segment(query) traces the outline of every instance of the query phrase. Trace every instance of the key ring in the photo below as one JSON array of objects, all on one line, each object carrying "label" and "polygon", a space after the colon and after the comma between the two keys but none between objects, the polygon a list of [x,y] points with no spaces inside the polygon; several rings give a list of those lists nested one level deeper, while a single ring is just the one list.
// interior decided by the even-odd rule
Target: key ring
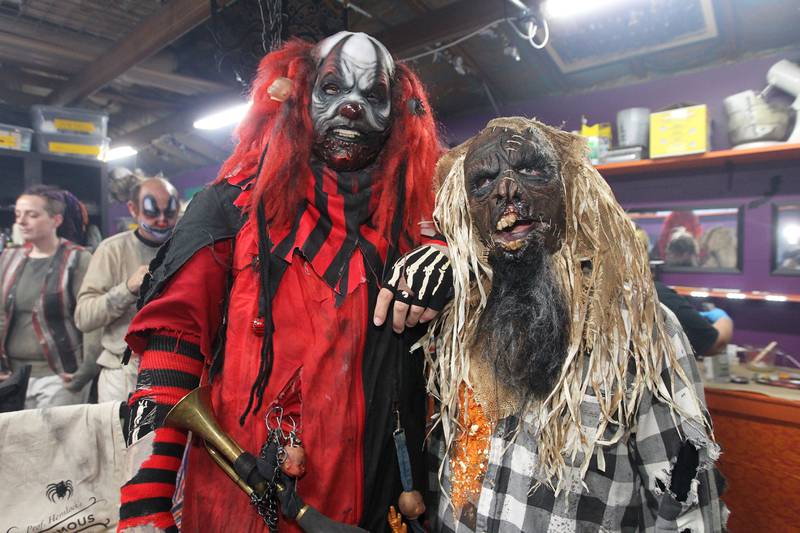
[{"label": "key ring", "polygon": [[[275,405],[269,412],[265,413],[265,422],[268,432],[272,432],[277,430],[284,438],[282,427],[284,409],[279,405]],[[274,428],[270,423],[270,417],[274,414],[275,416],[276,425]]]}]

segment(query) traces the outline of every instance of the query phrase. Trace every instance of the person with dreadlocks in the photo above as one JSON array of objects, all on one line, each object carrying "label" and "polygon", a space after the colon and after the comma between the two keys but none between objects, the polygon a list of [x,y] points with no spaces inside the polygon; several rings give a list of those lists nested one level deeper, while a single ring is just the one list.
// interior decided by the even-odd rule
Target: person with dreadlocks
[{"label": "person with dreadlocks", "polygon": [[658,303],[649,270],[647,253],[605,181],[590,164],[581,138],[528,119],[514,117],[491,120],[484,130],[443,157],[437,172],[441,182],[434,217],[449,246],[455,295],[423,339],[429,371],[429,388],[440,404],[441,446],[433,446],[441,490],[434,531],[542,532],[547,531],[721,531],[728,512],[720,501],[721,479],[713,466],[718,453],[691,348],[673,314]]},{"label": "person with dreadlocks", "polygon": [[[421,454],[424,429],[425,396],[421,358],[407,355],[414,338],[397,332],[433,317],[444,304],[448,272],[435,236],[421,221],[430,221],[433,205],[432,176],[441,148],[421,82],[406,66],[396,63],[382,44],[365,34],[341,32],[315,45],[295,40],[263,58],[252,91],[252,108],[237,130],[239,142],[214,184],[196,196],[157,256],[139,293],[144,304],[129,328],[127,342],[141,356],[138,386],[131,399],[131,452],[140,458],[121,494],[120,530],[175,530],[170,503],[186,437],[182,431],[161,425],[170,407],[200,383],[209,384],[213,410],[223,430],[255,456],[275,430],[303,442],[306,474],[296,480],[284,475],[273,485],[281,504],[280,531],[326,531],[386,531],[388,510],[403,489],[392,431],[403,428],[416,483],[425,477]],[[188,531],[258,531],[267,529],[247,499],[215,464],[200,442],[188,450],[181,528]],[[375,302],[384,279],[391,297]],[[402,267],[405,263],[420,274],[413,281]],[[386,318],[393,295],[395,315]]]},{"label": "person with dreadlocks", "polygon": [[30,409],[83,403],[87,396],[82,390],[85,381],[81,380],[80,386],[72,382],[84,359],[85,352],[92,346],[75,325],[73,317],[78,291],[92,256],[86,249],[59,235],[61,226],[67,221],[69,235],[74,237],[81,218],[77,200],[73,195],[55,187],[40,185],[25,190],[15,203],[15,224],[19,227],[25,242],[23,247],[5,249],[0,257],[0,294],[3,304],[0,314],[0,382],[9,378],[12,372],[30,372],[24,408]]}]

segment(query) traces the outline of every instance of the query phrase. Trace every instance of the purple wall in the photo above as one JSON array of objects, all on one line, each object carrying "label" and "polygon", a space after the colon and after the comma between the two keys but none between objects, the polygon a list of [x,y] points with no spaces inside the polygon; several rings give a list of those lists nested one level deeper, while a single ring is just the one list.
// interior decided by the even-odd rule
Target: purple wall
[{"label": "purple wall", "polygon": [[[684,172],[668,173],[652,176],[630,176],[609,178],[609,182],[620,203],[628,209],[642,209],[684,207],[696,208],[705,207],[744,206],[742,238],[742,274],[663,273],[661,278],[666,284],[713,288],[727,288],[751,291],[759,290],[787,294],[800,294],[800,276],[775,276],[771,274],[773,248],[772,201],[800,201],[800,164],[792,165],[784,163],[732,169],[731,174],[714,172]],[[737,301],[725,299],[715,302],[731,314],[735,324],[734,343],[763,345],[775,339],[780,348],[796,357],[800,354],[800,330],[797,318],[800,307],[797,303]],[[776,194],[764,202],[764,194],[771,190],[772,176],[780,176],[780,184]]]},{"label": "purple wall", "polygon": [[170,180],[180,192],[183,197],[185,191],[189,189],[207,184],[215,179],[220,169],[220,165],[211,165],[187,171],[174,176]]},{"label": "purple wall", "polygon": [[[707,104],[712,124],[712,135],[711,144],[713,151],[730,147],[727,137],[723,98],[748,89],[759,91],[766,86],[766,74],[770,66],[781,59],[787,58],[796,61],[800,58],[800,49],[761,58],[719,66],[706,70],[666,78],[651,80],[624,86],[576,94],[552,95],[526,101],[500,105],[500,112],[506,116],[518,115],[538,118],[542,122],[568,130],[580,129],[582,115],[586,115],[590,123],[608,122],[615,123],[617,111],[631,107],[647,107],[653,111],[678,103]],[[489,109],[469,113],[443,121],[444,131],[448,141],[454,145],[477,133],[495,115]],[[779,99],[780,90],[774,90],[773,95]],[[616,141],[616,127],[613,135]]]},{"label": "purple wall", "polygon": [[[501,114],[535,117],[543,122],[570,130],[579,129],[581,115],[586,115],[591,123],[615,121],[617,111],[630,107],[647,107],[654,110],[680,102],[706,103],[712,123],[712,150],[729,149],[722,101],[726,96],[748,89],[759,91],[766,85],[765,76],[770,66],[780,59],[788,58],[797,62],[800,49],[766,57],[667,78],[580,94],[556,95],[501,106]],[[774,200],[800,200],[800,164],[779,163],[730,169],[732,173],[701,171],[674,172],[644,176],[622,176],[610,178],[609,182],[621,204],[627,208],[712,207],[716,206],[745,205],[764,196],[771,187],[773,176],[781,175],[780,186],[774,193]],[[699,274],[679,273],[663,274],[662,279],[667,284],[800,294],[800,276],[774,276],[770,275],[772,251],[772,208],[770,201],[745,209],[742,234],[743,262],[741,274]],[[796,357],[800,354],[800,329],[797,318],[800,304],[771,302],[735,301],[728,299],[716,302],[730,313],[735,323],[734,343],[764,345],[772,340],[778,341],[780,348]],[[444,121],[443,129],[449,143],[456,144],[477,133],[494,115],[489,111],[477,111]]]}]

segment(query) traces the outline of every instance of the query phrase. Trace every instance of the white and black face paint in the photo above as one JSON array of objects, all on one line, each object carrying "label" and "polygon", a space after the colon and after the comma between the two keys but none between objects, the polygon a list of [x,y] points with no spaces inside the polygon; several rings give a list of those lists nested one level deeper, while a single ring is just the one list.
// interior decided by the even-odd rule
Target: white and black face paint
[{"label": "white and black face paint", "polygon": [[335,170],[357,170],[371,163],[380,151],[388,135],[391,124],[391,81],[394,74],[394,61],[386,48],[374,38],[362,33],[340,32],[320,42],[315,51],[318,61],[318,69],[312,93],[310,113],[315,132],[314,153]]},{"label": "white and black face paint", "polygon": [[146,231],[158,242],[163,242],[167,240],[171,234],[176,224],[178,212],[178,201],[174,196],[170,196],[166,206],[162,210],[159,206],[157,200],[153,195],[147,194],[142,197],[141,201],[138,224]]}]

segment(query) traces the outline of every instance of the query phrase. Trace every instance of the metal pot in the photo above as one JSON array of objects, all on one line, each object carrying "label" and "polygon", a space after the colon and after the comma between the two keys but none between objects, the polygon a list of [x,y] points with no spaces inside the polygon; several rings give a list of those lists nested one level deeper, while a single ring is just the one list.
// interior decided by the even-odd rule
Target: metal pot
[{"label": "metal pot", "polygon": [[724,99],[723,102],[727,117],[728,134],[731,144],[735,146],[745,143],[765,141],[783,141],[787,135],[790,118],[789,109],[783,109],[767,102],[753,91],[747,90],[730,96]]}]

